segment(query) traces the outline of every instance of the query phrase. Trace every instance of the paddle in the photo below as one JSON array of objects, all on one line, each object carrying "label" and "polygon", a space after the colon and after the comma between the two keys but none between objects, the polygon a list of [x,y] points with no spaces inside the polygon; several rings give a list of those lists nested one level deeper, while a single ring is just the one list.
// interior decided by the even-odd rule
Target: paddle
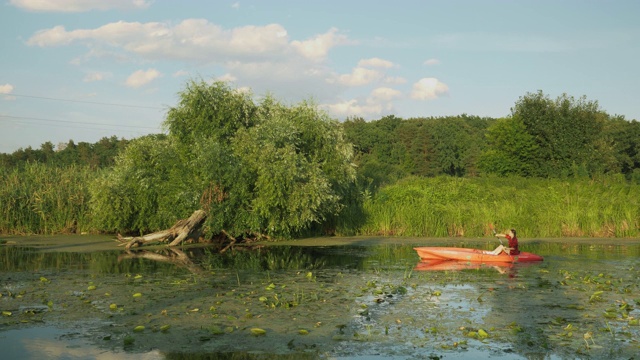
[{"label": "paddle", "polygon": [[490,228],[494,236],[499,239],[500,244],[504,246],[500,237],[497,236],[496,237],[497,233],[494,226],[492,225],[494,224],[490,224]]},{"label": "paddle", "polygon": [[[490,228],[494,236],[499,239],[500,245],[502,245],[504,248],[504,245],[500,237],[497,236],[497,233],[493,224],[490,224]],[[510,252],[505,251],[506,255],[507,254],[512,260],[513,258],[510,253]]]}]

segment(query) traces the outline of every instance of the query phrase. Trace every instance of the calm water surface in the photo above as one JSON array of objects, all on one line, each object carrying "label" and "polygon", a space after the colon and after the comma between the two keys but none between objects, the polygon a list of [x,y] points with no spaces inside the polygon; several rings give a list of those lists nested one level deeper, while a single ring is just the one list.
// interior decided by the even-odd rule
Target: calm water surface
[{"label": "calm water surface", "polygon": [[12,239],[0,247],[0,357],[10,359],[140,359],[319,359],[471,359],[480,358],[515,359],[634,358],[640,351],[640,240],[593,240],[523,241],[520,248],[546,257],[542,263],[501,266],[455,263],[424,263],[419,260],[413,246],[457,246],[492,249],[497,243],[485,240],[373,239],[316,239],[219,255],[205,247],[174,249],[153,249],[128,253],[114,248],[108,238],[74,239],[70,242],[54,237],[42,243]]}]

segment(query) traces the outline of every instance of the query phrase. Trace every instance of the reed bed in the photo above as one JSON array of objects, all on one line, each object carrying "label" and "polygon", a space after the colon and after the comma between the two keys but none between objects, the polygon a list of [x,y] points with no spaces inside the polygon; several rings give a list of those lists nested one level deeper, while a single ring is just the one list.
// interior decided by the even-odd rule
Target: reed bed
[{"label": "reed bed", "polygon": [[88,207],[89,195],[87,185],[96,177],[96,172],[88,167],[77,166],[59,167],[37,163],[27,163],[19,168],[7,169],[0,169],[0,233],[7,234],[48,234],[71,233],[90,231],[91,223]]},{"label": "reed bed", "polygon": [[428,237],[449,237],[453,236],[480,237],[491,235],[493,226],[499,231],[515,227],[521,237],[551,238],[558,237],[640,237],[640,185],[630,183],[617,175],[596,179],[570,179],[566,180],[518,178],[456,178],[448,177],[426,178],[409,178],[381,189],[376,195],[364,202],[365,224],[357,231],[359,235],[382,235]]},{"label": "reed bed", "polygon": [[[626,181],[622,176],[601,177],[596,179],[537,179],[513,177],[509,178],[457,178],[444,176],[433,178],[408,178],[380,189],[374,194],[365,194],[363,205],[351,200],[339,218],[329,220],[328,226],[339,235],[378,235],[424,237],[482,237],[492,235],[492,226],[498,231],[516,227],[521,238],[598,237],[640,237],[640,184]],[[97,222],[104,217],[91,214],[89,185],[99,177],[99,172],[83,166],[59,167],[29,162],[20,168],[0,169],[0,234],[51,234],[107,231],[108,226]]]}]

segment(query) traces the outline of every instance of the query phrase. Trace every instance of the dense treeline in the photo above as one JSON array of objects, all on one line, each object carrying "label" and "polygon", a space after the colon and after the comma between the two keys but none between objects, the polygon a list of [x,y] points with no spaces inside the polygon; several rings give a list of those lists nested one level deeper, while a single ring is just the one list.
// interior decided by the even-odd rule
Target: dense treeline
[{"label": "dense treeline", "polygon": [[116,136],[108,137],[104,137],[95,143],[82,142],[76,143],[72,140],[66,143],[61,143],[55,146],[50,142],[43,143],[39,149],[34,149],[30,147],[18,150],[10,154],[0,153],[0,167],[5,169],[22,166],[27,163],[39,163],[52,165],[58,167],[64,167],[73,165],[84,166],[88,166],[94,168],[101,168],[113,166],[115,157],[125,148],[129,141],[125,139],[118,139]]},{"label": "dense treeline", "polygon": [[410,175],[431,177],[441,175],[468,177],[483,175],[516,176],[543,178],[592,177],[604,174],[622,174],[628,179],[640,182],[640,124],[637,120],[627,121],[621,116],[610,116],[599,108],[597,102],[563,95],[554,100],[540,92],[527,94],[520,98],[513,108],[509,117],[496,119],[464,115],[452,117],[402,119],[392,116],[369,122],[357,118],[344,121],[345,134],[355,147],[360,176],[376,187],[383,184],[391,184]]},{"label": "dense treeline", "polygon": [[207,236],[250,237],[292,237],[319,234],[374,234],[424,236],[486,236],[488,224],[517,227],[527,236],[638,236],[640,229],[640,123],[602,112],[596,102],[563,95],[554,100],[540,92],[526,94],[517,101],[507,118],[494,119],[467,115],[403,119],[391,116],[368,122],[355,117],[339,124],[309,102],[287,106],[269,96],[256,103],[250,94],[233,90],[225,84],[191,81],[180,94],[180,102],[169,110],[165,124],[168,134],[150,135],[129,141],[106,137],[95,144],[71,142],[54,150],[52,143],[44,143],[40,149],[21,149],[11,154],[0,154],[0,233],[116,232],[139,233],[164,229],[199,208],[208,212]]}]

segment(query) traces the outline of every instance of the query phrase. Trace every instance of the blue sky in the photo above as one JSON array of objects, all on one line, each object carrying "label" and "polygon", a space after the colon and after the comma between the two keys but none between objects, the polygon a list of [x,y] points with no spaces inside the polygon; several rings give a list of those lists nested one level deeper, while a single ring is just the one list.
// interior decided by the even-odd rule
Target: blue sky
[{"label": "blue sky", "polygon": [[554,99],[562,93],[598,101],[604,111],[640,121],[640,1],[539,0],[339,1],[77,0],[0,0],[0,152],[6,153],[30,146],[38,149],[43,142],[96,141],[105,136],[131,138],[161,131],[167,108],[176,104],[177,96],[189,79],[224,80],[241,90],[249,90],[258,98],[269,93],[287,104],[312,99],[337,120],[357,115],[369,120],[392,114],[404,118],[467,114],[494,117],[508,116],[516,100],[528,92],[542,91]]}]

